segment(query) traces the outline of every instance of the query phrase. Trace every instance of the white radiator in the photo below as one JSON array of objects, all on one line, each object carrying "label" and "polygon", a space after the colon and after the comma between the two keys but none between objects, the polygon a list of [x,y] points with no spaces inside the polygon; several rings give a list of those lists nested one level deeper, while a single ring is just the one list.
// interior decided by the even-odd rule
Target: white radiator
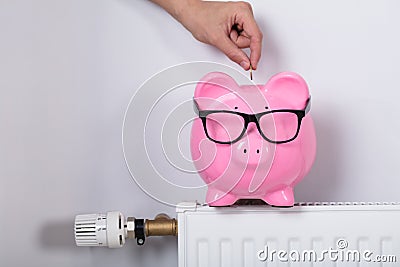
[{"label": "white radiator", "polygon": [[300,203],[292,208],[275,208],[267,206],[253,206],[213,207],[203,206],[192,203],[183,203],[177,208],[178,224],[178,237],[179,267],[207,267],[300,266],[400,266],[400,203]]}]

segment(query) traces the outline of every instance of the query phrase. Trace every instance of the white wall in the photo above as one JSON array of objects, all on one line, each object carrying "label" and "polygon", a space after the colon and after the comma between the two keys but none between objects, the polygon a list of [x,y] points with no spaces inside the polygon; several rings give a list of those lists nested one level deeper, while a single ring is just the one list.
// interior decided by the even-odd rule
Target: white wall
[{"label": "white wall", "polygon": [[[177,266],[177,248],[175,238],[153,238],[143,247],[137,247],[131,242],[124,249],[76,248],[73,239],[73,218],[78,213],[118,210],[137,217],[150,217],[161,211],[174,215],[173,209],[157,202],[142,192],[132,180],[125,165],[121,144],[122,121],[125,109],[135,90],[151,75],[171,65],[194,60],[208,60],[235,66],[213,48],[196,42],[187,31],[160,9],[145,0],[88,0],[84,1],[24,0],[1,0],[0,5],[0,236],[0,266]],[[319,146],[316,163],[310,175],[296,188],[297,201],[399,201],[398,160],[400,124],[398,104],[400,83],[400,38],[398,32],[400,3],[396,0],[274,1],[252,1],[257,20],[265,35],[263,55],[259,70],[255,74],[256,82],[263,83],[275,72],[289,70],[301,73],[310,85],[313,98],[312,113],[315,121]]]}]

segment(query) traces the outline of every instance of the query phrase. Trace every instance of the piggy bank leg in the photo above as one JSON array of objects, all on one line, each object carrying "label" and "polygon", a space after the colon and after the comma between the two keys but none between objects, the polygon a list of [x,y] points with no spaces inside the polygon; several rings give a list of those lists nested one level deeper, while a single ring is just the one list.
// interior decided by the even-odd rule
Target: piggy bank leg
[{"label": "piggy bank leg", "polygon": [[293,188],[289,187],[286,187],[285,189],[272,192],[268,194],[261,199],[272,206],[281,207],[292,207],[294,204],[294,197]]},{"label": "piggy bank leg", "polygon": [[207,202],[209,206],[229,206],[234,204],[238,199],[237,197],[229,193],[226,193],[222,191],[213,188],[209,188],[207,192],[206,198],[206,202]]}]

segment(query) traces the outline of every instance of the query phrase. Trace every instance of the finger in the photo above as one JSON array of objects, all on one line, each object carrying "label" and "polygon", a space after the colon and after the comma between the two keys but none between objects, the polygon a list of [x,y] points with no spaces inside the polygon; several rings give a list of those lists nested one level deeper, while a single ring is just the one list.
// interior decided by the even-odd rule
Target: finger
[{"label": "finger", "polygon": [[243,28],[239,25],[238,24],[234,24],[232,27],[232,30],[237,32],[239,36],[243,31]]},{"label": "finger", "polygon": [[250,59],[253,69],[257,69],[257,66],[261,56],[262,40],[262,34],[261,37],[255,37],[251,36],[250,39]]},{"label": "finger", "polygon": [[250,41],[250,59],[253,69],[256,69],[261,55],[262,41],[263,36],[257,24],[252,16],[246,16],[245,20],[243,22],[243,29],[245,34],[249,37]]},{"label": "finger", "polygon": [[245,48],[249,48],[250,46],[250,39],[246,37],[242,36],[239,36],[237,40],[236,39],[235,43],[238,47],[242,49]]},{"label": "finger", "polygon": [[250,44],[250,39],[247,37],[241,34],[240,35],[235,31],[231,31],[230,36],[230,38],[235,45],[241,49],[245,48],[249,48]]},{"label": "finger", "polygon": [[239,36],[238,32],[236,30],[232,30],[230,33],[230,39],[235,43]]},{"label": "finger", "polygon": [[216,41],[214,45],[219,49],[233,61],[240,65],[244,70],[248,70],[250,67],[250,61],[246,54],[233,43],[231,39],[224,35],[219,38]]}]

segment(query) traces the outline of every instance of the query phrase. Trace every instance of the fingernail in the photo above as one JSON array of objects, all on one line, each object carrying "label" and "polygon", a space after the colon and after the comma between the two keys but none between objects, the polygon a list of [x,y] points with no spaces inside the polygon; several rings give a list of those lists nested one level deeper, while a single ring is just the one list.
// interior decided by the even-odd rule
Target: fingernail
[{"label": "fingernail", "polygon": [[250,65],[249,62],[245,61],[242,61],[240,64],[241,67],[246,70],[249,69]]},{"label": "fingernail", "polygon": [[251,66],[253,69],[254,71],[257,67],[257,62],[251,62]]}]

